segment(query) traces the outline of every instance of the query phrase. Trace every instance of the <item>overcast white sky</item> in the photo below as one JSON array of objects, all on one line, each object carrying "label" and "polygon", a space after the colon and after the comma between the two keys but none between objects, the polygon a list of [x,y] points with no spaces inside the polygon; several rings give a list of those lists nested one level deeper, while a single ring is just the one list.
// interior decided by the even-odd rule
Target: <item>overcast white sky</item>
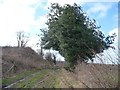
[{"label": "overcast white sky", "polygon": [[[81,5],[84,11],[87,12],[88,16],[90,16],[90,18],[95,18],[97,22],[98,25],[101,25],[101,29],[105,35],[107,35],[116,32],[118,35],[118,3],[116,3],[120,0],[101,0],[101,2],[98,1],[100,0],[0,0],[0,46],[4,46],[8,45],[15,46],[17,45],[16,32],[21,30],[26,32],[30,34],[30,41],[28,42],[28,46],[31,46],[32,48],[36,48],[36,44],[39,38],[35,35],[39,33],[41,28],[45,28],[47,27],[45,23],[47,19],[46,14],[47,16],[48,10],[47,8],[50,6],[50,3],[59,3],[60,5],[69,4],[77,3],[77,4]],[[115,42],[117,46],[118,41],[117,38]]]}]

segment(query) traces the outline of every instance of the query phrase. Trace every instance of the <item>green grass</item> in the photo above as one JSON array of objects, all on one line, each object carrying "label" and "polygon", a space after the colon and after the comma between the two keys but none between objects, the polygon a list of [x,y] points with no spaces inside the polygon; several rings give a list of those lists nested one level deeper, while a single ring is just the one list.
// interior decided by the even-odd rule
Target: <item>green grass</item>
[{"label": "green grass", "polygon": [[40,70],[42,71],[36,74],[37,75],[32,76],[21,82],[17,83],[17,84],[12,86],[12,88],[29,88],[33,87],[36,83],[44,77],[46,77],[44,76],[48,74],[48,71],[46,70]]},{"label": "green grass", "polygon": [[35,84],[36,85],[32,87],[36,88],[44,88],[42,87],[47,88],[59,88],[58,85],[59,84],[57,78],[59,77],[58,72],[57,70],[49,70],[48,74],[50,75],[48,76],[47,77],[43,79],[43,82],[39,82]]},{"label": "green grass", "polygon": [[18,74],[14,76],[5,78],[2,79],[2,85],[8,85],[23,78],[37,71],[25,71],[23,72]]},{"label": "green grass", "polygon": [[54,74],[53,76],[49,74],[51,76],[47,76],[49,77],[43,82],[38,84],[37,87],[42,88],[42,87],[49,88],[53,88],[54,87],[56,82],[55,80],[56,78]]},{"label": "green grass", "polygon": [[44,87],[49,88],[60,88],[59,82],[60,83],[58,79],[59,77],[60,70],[56,70],[54,71],[53,71],[51,76],[43,83],[44,85]]}]

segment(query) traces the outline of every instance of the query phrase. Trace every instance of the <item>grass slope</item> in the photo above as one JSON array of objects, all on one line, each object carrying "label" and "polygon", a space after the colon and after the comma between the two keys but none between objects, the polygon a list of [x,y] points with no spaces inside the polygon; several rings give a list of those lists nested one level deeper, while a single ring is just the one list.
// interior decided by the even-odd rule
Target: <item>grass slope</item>
[{"label": "grass slope", "polygon": [[[64,67],[63,62],[60,62],[60,66],[59,67],[59,63],[57,64],[58,66],[54,66],[50,65],[47,61],[44,60],[39,56],[30,48],[5,47],[3,49],[3,58],[2,56],[3,62],[2,61],[3,69],[3,73],[2,84],[3,86],[7,86],[15,82],[17,83],[12,86],[9,88],[113,88],[118,87],[118,66],[116,65],[97,64],[85,64],[83,63],[78,65],[76,68],[74,73],[72,72],[67,71],[62,67]],[[22,80],[20,79],[24,79],[24,80],[17,82],[17,81]],[[13,67],[12,68],[12,69],[9,68]]]}]

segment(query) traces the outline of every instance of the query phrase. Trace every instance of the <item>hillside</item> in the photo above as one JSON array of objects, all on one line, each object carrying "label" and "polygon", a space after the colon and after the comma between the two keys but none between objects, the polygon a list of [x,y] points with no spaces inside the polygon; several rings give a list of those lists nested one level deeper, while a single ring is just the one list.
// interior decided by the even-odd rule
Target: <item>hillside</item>
[{"label": "hillside", "polygon": [[63,67],[64,67],[64,62],[57,62],[57,65],[51,65],[47,60],[43,60],[35,51],[28,47],[24,48],[10,47],[3,47],[2,50],[3,53],[2,58],[2,67],[3,71],[2,86],[4,88],[113,88],[118,87],[118,66],[116,65],[97,64],[88,64],[82,63],[77,65],[75,71],[73,72],[66,71]]},{"label": "hillside", "polygon": [[13,73],[18,73],[24,70],[39,69],[43,68],[43,67],[47,66],[48,62],[47,61],[42,59],[43,58],[39,56],[35,51],[28,47],[24,48],[12,47],[3,47],[2,50],[2,63],[3,71],[2,69],[3,73],[3,76],[6,76],[9,72],[9,75]]}]

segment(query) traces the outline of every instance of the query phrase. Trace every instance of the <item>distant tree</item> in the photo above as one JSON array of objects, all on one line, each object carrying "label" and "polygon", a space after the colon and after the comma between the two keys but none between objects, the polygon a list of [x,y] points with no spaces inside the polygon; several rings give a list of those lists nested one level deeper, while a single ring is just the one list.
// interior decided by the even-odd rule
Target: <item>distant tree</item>
[{"label": "distant tree", "polygon": [[51,53],[50,51],[46,53],[45,56],[46,61],[47,60],[52,64],[56,65],[56,55],[55,57],[54,53]]},{"label": "distant tree", "polygon": [[37,45],[36,43],[37,47],[40,47],[40,50],[38,52],[40,53],[38,54],[42,56],[42,59],[44,54],[43,52],[43,48],[41,44],[41,34],[37,34],[37,35],[40,39],[39,38]]},{"label": "distant tree", "polygon": [[17,35],[18,47],[25,47],[29,40],[28,38],[30,37],[26,35],[25,32],[21,31],[20,31],[16,33],[18,34]]},{"label": "distant tree", "polygon": [[45,55],[45,59],[49,61],[52,61],[52,56],[51,52],[47,52]]},{"label": "distant tree", "polygon": [[91,58],[94,58],[96,54],[100,53],[109,48],[110,46],[113,42],[116,35],[114,34],[111,36],[104,37],[106,36],[99,30],[101,26],[97,26],[96,23],[95,19],[91,20],[82,9],[81,7],[76,4],[75,4],[72,6],[68,4],[67,4],[63,6],[58,5],[60,4],[55,3],[51,4],[51,8],[49,8],[50,12],[48,15],[48,20],[46,24],[48,25],[48,29],[41,29],[42,33],[43,31],[42,44],[43,48],[48,49],[52,48],[51,47],[55,50],[58,50],[62,56],[63,55],[65,57],[65,61],[67,61],[70,68],[74,67],[77,63],[77,61],[84,62],[88,62],[88,60],[94,60]]},{"label": "distant tree", "polygon": [[51,52],[47,52],[45,55],[45,59],[51,63],[53,63],[52,53]]},{"label": "distant tree", "polygon": [[44,55],[43,50],[41,46],[41,49],[37,49],[37,52],[38,54],[41,58],[42,60]]}]

